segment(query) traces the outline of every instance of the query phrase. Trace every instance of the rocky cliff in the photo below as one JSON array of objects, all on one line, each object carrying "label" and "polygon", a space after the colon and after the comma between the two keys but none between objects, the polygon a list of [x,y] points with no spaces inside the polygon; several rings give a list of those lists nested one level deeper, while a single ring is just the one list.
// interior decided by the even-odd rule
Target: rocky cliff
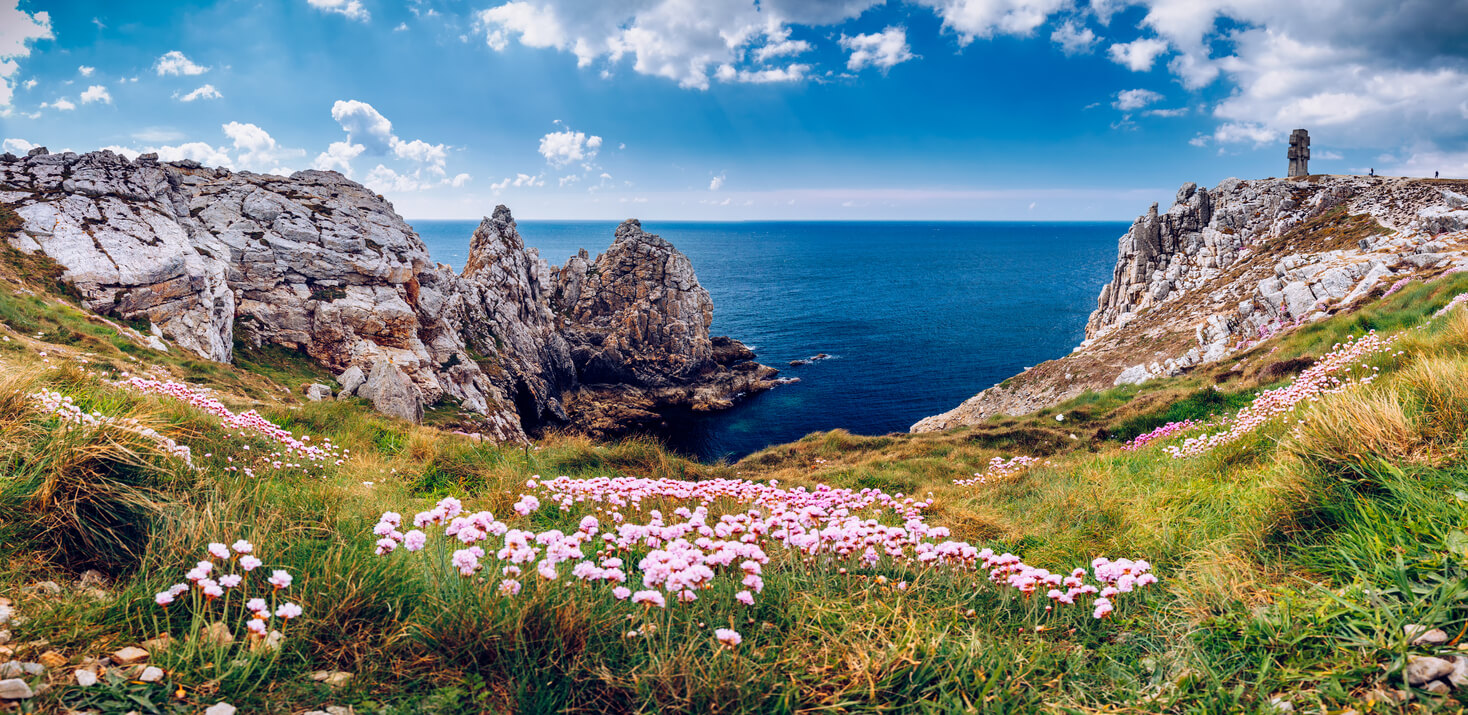
[{"label": "rocky cliff", "polygon": [[1260,340],[1352,307],[1409,278],[1427,278],[1468,266],[1468,181],[1348,176],[1311,176],[1294,179],[1226,180],[1211,190],[1186,183],[1165,214],[1154,204],[1119,240],[1116,268],[1087,324],[1085,341],[1069,355],[1040,365],[976,395],[949,412],[925,419],[912,426],[914,432],[937,431],[981,422],[1000,414],[1018,415],[1046,407],[1086,392],[1180,373],[1248,348]]},{"label": "rocky cliff", "polygon": [[752,362],[753,354],[733,340],[709,336],[712,305],[686,257],[632,219],[618,227],[612,248],[593,262],[584,251],[557,270],[524,245],[509,210],[501,206],[475,230],[463,273],[433,263],[422,241],[382,197],[334,172],[301,171],[288,178],[206,168],[192,162],[162,163],[149,154],[132,161],[110,152],[51,154],[40,148],[23,157],[0,155],[0,200],[20,216],[24,227],[9,239],[19,250],[44,253],[60,263],[90,310],[151,323],[157,349],[178,348],[214,361],[230,362],[235,346],[272,344],[297,349],[339,374],[340,394],[364,396],[385,412],[415,420],[426,406],[450,399],[482,417],[482,430],[499,440],[518,440],[543,429],[567,427],[606,435],[655,423],[674,408],[717,409],[775,384],[774,370]]}]

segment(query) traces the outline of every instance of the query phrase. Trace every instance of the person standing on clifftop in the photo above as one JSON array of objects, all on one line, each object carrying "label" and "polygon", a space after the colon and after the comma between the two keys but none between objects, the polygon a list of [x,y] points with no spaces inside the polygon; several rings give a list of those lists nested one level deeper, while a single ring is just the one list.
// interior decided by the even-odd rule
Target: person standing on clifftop
[{"label": "person standing on clifftop", "polygon": [[1434,172],[1434,177],[1435,179],[1439,178],[1439,172],[1437,171]]},{"label": "person standing on clifftop", "polygon": [[1373,177],[1375,176],[1374,172],[1374,168],[1370,168],[1369,171],[1369,176]]}]

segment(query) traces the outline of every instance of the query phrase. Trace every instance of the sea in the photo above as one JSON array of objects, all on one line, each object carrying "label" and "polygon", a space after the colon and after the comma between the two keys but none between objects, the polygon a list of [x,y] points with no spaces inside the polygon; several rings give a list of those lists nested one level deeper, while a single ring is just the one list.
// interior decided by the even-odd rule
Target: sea
[{"label": "sea", "polygon": [[[731,336],[752,347],[761,363],[779,368],[782,376],[800,378],[716,414],[680,416],[670,433],[659,435],[674,450],[706,460],[734,460],[771,445],[794,441],[812,432],[840,429],[865,436],[905,431],[921,418],[947,411],[978,392],[1043,361],[1067,355],[1084,337],[1084,324],[1113,268],[1118,238],[1128,229],[1125,222],[648,222],[643,229],[661,235],[688,256],[715,306],[711,334]],[[523,239],[555,266],[585,247],[593,257],[611,244],[616,221],[518,221]],[[435,260],[462,269],[476,221],[411,220]],[[831,357],[797,366],[788,365],[823,353]]]}]

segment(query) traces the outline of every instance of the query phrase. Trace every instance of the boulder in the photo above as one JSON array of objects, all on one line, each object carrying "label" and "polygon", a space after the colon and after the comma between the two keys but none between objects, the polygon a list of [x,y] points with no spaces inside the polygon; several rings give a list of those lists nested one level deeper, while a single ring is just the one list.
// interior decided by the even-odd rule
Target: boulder
[{"label": "boulder", "polygon": [[406,375],[387,358],[383,357],[376,361],[366,382],[358,391],[370,399],[377,410],[385,414],[414,422],[420,422],[423,415],[423,407],[417,391]]},{"label": "boulder", "polygon": [[327,400],[332,398],[332,392],[330,387],[326,385],[318,383],[314,383],[306,386],[305,391],[306,398],[311,401],[320,401]]},{"label": "boulder", "polygon": [[340,374],[336,379],[341,386],[341,390],[338,392],[337,399],[344,399],[357,393],[358,389],[366,382],[366,377],[363,371],[360,367],[353,365]]}]

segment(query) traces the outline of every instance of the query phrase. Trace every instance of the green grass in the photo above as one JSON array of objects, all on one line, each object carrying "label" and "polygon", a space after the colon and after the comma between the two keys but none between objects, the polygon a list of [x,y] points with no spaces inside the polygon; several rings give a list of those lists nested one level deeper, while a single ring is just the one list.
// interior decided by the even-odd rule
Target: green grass
[{"label": "green grass", "polygon": [[[351,456],[319,478],[261,468],[253,478],[225,469],[265,450],[263,441],[231,437],[213,420],[175,402],[118,391],[77,366],[46,370],[30,349],[0,354],[0,586],[29,620],[12,628],[18,644],[42,639],[75,662],[167,632],[184,635],[204,621],[191,607],[157,608],[151,595],[178,580],[210,541],[252,540],[268,564],[297,574],[288,595],[307,610],[276,653],[181,648],[158,655],[168,680],[157,687],[117,678],[83,692],[59,673],[35,706],[193,713],[223,698],[249,712],[301,712],[334,703],[373,713],[546,712],[1268,712],[1273,697],[1292,701],[1297,712],[1387,712],[1455,706],[1418,691],[1406,705],[1380,699],[1386,691],[1410,691],[1399,675],[1409,647],[1401,626],[1422,622],[1458,635],[1468,624],[1468,468],[1462,459],[1468,425],[1468,315],[1459,314],[1412,329],[1468,284],[1468,276],[1450,276],[1267,342],[1232,361],[1173,378],[1086,395],[1041,413],[939,434],[865,437],[834,430],[764,450],[734,464],[702,464],[670,453],[652,440],[599,443],[573,436],[553,436],[532,446],[491,445],[377,416],[356,401],[259,405],[279,425],[348,448]],[[979,545],[1019,553],[1036,566],[1065,571],[1098,555],[1148,558],[1164,581],[1147,599],[1124,601],[1115,618],[1099,622],[1080,612],[1042,620],[1035,601],[1005,596],[972,575],[881,566],[840,573],[781,556],[766,567],[766,589],[752,608],[735,608],[714,591],[685,608],[647,614],[590,588],[530,588],[516,600],[492,595],[424,555],[373,556],[372,525],[384,509],[410,514],[449,494],[506,519],[527,478],[559,475],[776,480],[789,487],[825,484],[933,497],[927,520]],[[1407,329],[1399,356],[1374,359],[1383,377],[1305,407],[1300,430],[1279,423],[1203,458],[1173,459],[1154,446],[1128,453],[1117,442],[1166,422],[1232,412],[1263,388],[1281,384],[1346,335]],[[125,430],[62,430],[22,397],[47,385],[106,415],[130,415],[193,446],[199,471],[162,457]],[[244,368],[168,365],[254,398],[320,375],[288,351],[242,355]],[[31,595],[20,586],[101,566],[115,577],[103,602],[68,588],[59,598]],[[7,297],[40,330],[97,328],[54,300]],[[1015,453],[1047,457],[1050,462],[994,484],[960,487],[951,483]],[[544,508],[516,525],[573,532],[585,508]],[[735,653],[712,643],[710,630],[733,626],[746,638]],[[310,672],[339,669],[355,674],[340,690],[310,680]]]}]

